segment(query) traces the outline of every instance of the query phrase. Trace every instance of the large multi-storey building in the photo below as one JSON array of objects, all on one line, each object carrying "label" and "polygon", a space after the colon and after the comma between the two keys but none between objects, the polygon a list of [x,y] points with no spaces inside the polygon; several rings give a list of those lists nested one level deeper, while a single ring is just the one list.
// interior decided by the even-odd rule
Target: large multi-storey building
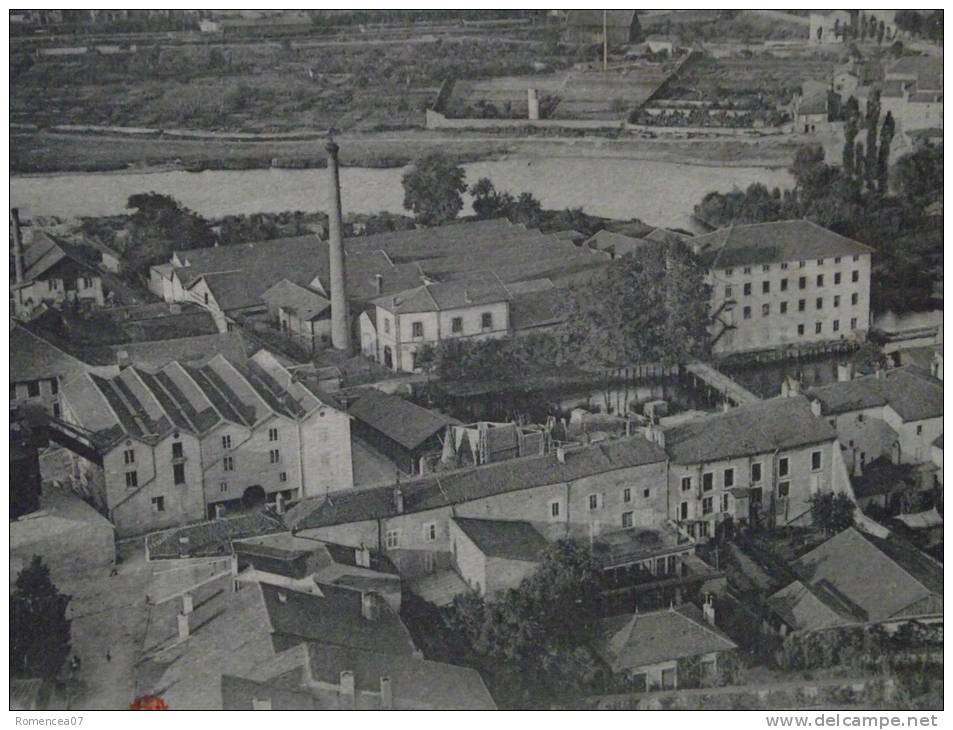
[{"label": "large multi-storey building", "polygon": [[771,399],[662,430],[652,427],[649,435],[666,450],[670,460],[668,472],[668,505],[671,518],[681,524],[694,536],[702,539],[714,536],[716,526],[730,517],[735,521],[758,522],[767,526],[787,524],[808,517],[810,496],[822,491],[847,491],[849,480],[833,427],[820,416],[820,408],[801,397]]},{"label": "large multi-storey building", "polygon": [[709,270],[708,281],[711,288],[712,348],[716,355],[842,340],[865,335],[870,326],[870,290],[871,248],[805,220],[792,220],[768,223],[728,227],[690,240]]},{"label": "large multi-storey building", "polygon": [[353,487],[348,417],[328,396],[304,380],[298,380],[268,353],[262,350],[243,364],[218,355],[203,363],[172,362],[153,372],[129,366],[110,379],[87,373],[62,386],[64,420],[74,425],[89,457],[76,457],[74,481],[113,521],[120,535],[136,534],[213,517],[231,509],[266,501],[275,504]]}]

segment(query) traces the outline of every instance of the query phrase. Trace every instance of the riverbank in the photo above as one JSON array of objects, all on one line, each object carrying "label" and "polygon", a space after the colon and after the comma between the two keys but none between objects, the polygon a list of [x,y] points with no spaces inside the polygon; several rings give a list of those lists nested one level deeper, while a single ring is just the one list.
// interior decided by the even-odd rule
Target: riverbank
[{"label": "riverbank", "polygon": [[[801,139],[794,136],[741,139],[712,136],[620,137],[493,134],[482,132],[437,132],[422,130],[405,130],[374,133],[355,133],[338,135],[343,166],[381,168],[402,167],[428,151],[440,150],[461,163],[502,159],[511,155],[532,158],[607,158],[641,160],[715,167],[751,167],[784,168],[790,165]],[[269,139],[265,140],[197,139],[53,132],[36,130],[11,131],[10,174],[21,175],[87,172],[155,172],[178,170],[312,169],[325,167],[324,143],[316,139]]]}]

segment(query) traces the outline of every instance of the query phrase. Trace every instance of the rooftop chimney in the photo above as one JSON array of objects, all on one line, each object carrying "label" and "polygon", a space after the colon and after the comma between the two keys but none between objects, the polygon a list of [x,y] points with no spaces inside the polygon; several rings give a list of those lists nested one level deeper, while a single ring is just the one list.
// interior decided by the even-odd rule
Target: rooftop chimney
[{"label": "rooftop chimney", "polygon": [[380,692],[381,696],[380,705],[380,710],[389,710],[393,709],[393,696],[391,682],[389,676],[381,676],[380,681]]},{"label": "rooftop chimney", "polygon": [[355,549],[355,560],[357,567],[370,568],[370,550],[366,545],[361,545],[360,547]]},{"label": "rooftop chimney", "polygon": [[566,448],[562,445],[558,445],[555,451],[557,461],[563,465],[566,461]]},{"label": "rooftop chimney", "polygon": [[394,486],[394,504],[397,514],[402,514],[404,510],[404,503],[402,490],[399,483]]},{"label": "rooftop chimney", "polygon": [[837,366],[837,378],[838,382],[844,382],[852,380],[852,367],[850,363],[839,363]]},{"label": "rooftop chimney", "polygon": [[328,154],[328,170],[330,181],[330,195],[328,215],[329,223],[330,294],[331,306],[331,337],[333,347],[347,354],[350,352],[350,333],[348,321],[347,302],[345,287],[345,268],[338,155],[339,146],[331,139],[326,146]]},{"label": "rooftop chimney", "polygon": [[822,413],[821,402],[815,398],[810,399],[810,406],[812,414],[816,417],[821,417]]},{"label": "rooftop chimney", "polygon": [[711,595],[710,594],[706,596],[706,600],[703,606],[703,615],[705,619],[710,625],[715,626],[715,609],[713,604]]},{"label": "rooftop chimney", "polygon": [[14,247],[15,271],[15,280],[17,284],[23,283],[24,271],[24,256],[21,227],[20,228],[19,212],[17,208],[11,208],[11,214],[12,228]]},{"label": "rooftop chimney", "polygon": [[379,274],[375,274],[375,287],[377,295],[381,295],[383,290],[383,275]]},{"label": "rooftop chimney", "polygon": [[356,709],[355,682],[354,673],[351,671],[341,671],[340,676],[339,693],[342,709]]},{"label": "rooftop chimney", "polygon": [[372,621],[377,621],[379,617],[379,606],[377,596],[376,594],[368,592],[362,592],[361,596],[362,600],[362,616],[365,620]]},{"label": "rooftop chimney", "polygon": [[182,613],[177,614],[178,636],[180,641],[183,641],[190,637],[189,615]]},{"label": "rooftop chimney", "polygon": [[181,613],[187,616],[192,613],[194,609],[194,605],[193,596],[189,593],[184,593],[182,596],[182,609]]}]

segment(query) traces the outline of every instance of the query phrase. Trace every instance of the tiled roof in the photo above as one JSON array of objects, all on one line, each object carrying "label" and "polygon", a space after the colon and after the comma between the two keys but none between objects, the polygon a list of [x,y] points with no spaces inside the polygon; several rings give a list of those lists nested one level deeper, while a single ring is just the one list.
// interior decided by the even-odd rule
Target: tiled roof
[{"label": "tiled roof", "polygon": [[887,68],[885,74],[888,78],[892,76],[914,76],[917,80],[917,87],[921,90],[941,90],[943,75],[943,57],[927,56],[905,56],[900,58]]},{"label": "tiled roof", "polygon": [[495,520],[454,517],[453,520],[481,552],[488,557],[534,562],[539,560],[550,544],[529,522],[521,521]]},{"label": "tiled roof", "polygon": [[305,641],[318,641],[329,644],[394,654],[413,655],[415,647],[408,631],[396,613],[378,596],[373,596],[376,606],[376,619],[362,617],[362,592],[319,582],[317,587],[321,595],[298,592],[267,584],[260,585],[272,633]]},{"label": "tiled roof", "polygon": [[492,710],[496,707],[479,674],[473,669],[418,658],[402,654],[384,653],[380,650],[366,651],[351,647],[333,646],[326,643],[309,643],[308,650],[311,674],[317,681],[332,684],[339,683],[341,671],[353,671],[356,691],[379,692],[381,676],[390,677],[393,696],[396,706],[446,710]]},{"label": "tiled roof", "polygon": [[737,648],[736,644],[716,628],[707,623],[699,610],[690,603],[676,607],[647,613],[626,614],[599,621],[601,637],[594,643],[597,653],[616,671],[634,669],[657,663],[718,652],[730,651]]},{"label": "tiled roof", "polygon": [[69,259],[83,268],[95,272],[95,270],[79,252],[71,245],[53,236],[45,231],[40,230],[35,232],[32,238],[32,242],[24,247],[24,281],[28,282],[38,278],[62,260]]},{"label": "tiled roof", "polygon": [[828,94],[826,91],[822,93],[816,93],[801,99],[797,107],[797,114],[802,115],[819,115],[828,113]]},{"label": "tiled roof", "polygon": [[280,307],[304,321],[308,321],[330,309],[330,301],[316,292],[294,283],[286,279],[282,279],[262,294],[262,299],[271,307]]},{"label": "tiled roof", "polygon": [[831,538],[797,560],[793,565],[803,582],[813,586],[822,581],[832,589],[865,612],[869,621],[880,621],[899,615],[909,608],[931,597],[943,597],[943,573],[941,565],[912,546],[894,537],[883,540],[850,527]]},{"label": "tiled roof", "polygon": [[585,241],[583,245],[600,250],[613,252],[616,257],[635,252],[640,248],[646,244],[644,239],[640,239],[603,229]]},{"label": "tiled roof", "polygon": [[208,557],[231,554],[231,541],[268,534],[286,532],[287,528],[281,517],[268,509],[232,518],[211,521],[151,534],[146,537],[150,559],[165,559],[180,558],[183,547],[187,547],[188,554],[192,557]]},{"label": "tiled roof", "polygon": [[305,687],[299,688],[289,687],[277,682],[259,681],[223,674],[221,678],[221,706],[223,710],[234,711],[248,711],[256,709],[252,701],[267,698],[270,702],[270,708],[275,711],[323,710],[320,700]]},{"label": "tiled roof", "polygon": [[70,354],[45,338],[32,332],[19,324],[15,324],[9,333],[9,374],[11,382],[58,377],[64,377],[68,372],[87,368],[87,363]]},{"label": "tiled roof", "polygon": [[821,402],[824,414],[838,414],[888,405],[906,422],[937,418],[943,416],[943,383],[914,366],[906,366],[868,376],[864,376],[811,389],[806,392],[809,397],[816,398]]},{"label": "tiled roof", "polygon": [[808,220],[790,220],[728,227],[692,239],[692,245],[697,246],[703,261],[709,268],[719,269],[744,265],[805,260],[859,254],[870,254],[872,249],[862,244],[835,233]]},{"label": "tiled roof", "polygon": [[864,616],[851,610],[830,591],[822,588],[813,589],[800,581],[795,581],[771,596],[767,601],[768,606],[793,630],[798,631],[803,630],[810,631],[851,624],[864,620]]},{"label": "tiled roof", "polygon": [[414,289],[376,298],[371,303],[395,314],[450,310],[508,301],[511,296],[497,275],[484,273],[470,276],[462,280],[444,283],[425,284]]},{"label": "tiled roof", "polygon": [[789,398],[775,398],[735,408],[727,412],[709,416],[665,429],[665,449],[675,464],[697,464],[800,447],[834,440],[837,432],[827,422],[813,415],[809,402],[804,396]]},{"label": "tiled roof", "polygon": [[459,422],[455,419],[419,406],[403,398],[386,394],[372,388],[364,391],[360,398],[351,405],[348,412],[351,417],[381,433],[409,450],[419,446],[436,433],[450,425]]},{"label": "tiled roof", "polygon": [[[560,463],[553,454],[516,458],[459,471],[436,475],[401,484],[405,513],[419,512],[529,488],[566,482],[616,470],[662,462],[667,457],[660,447],[640,437],[597,444],[566,453],[565,463]],[[298,530],[392,517],[397,514],[393,486],[343,491],[325,497],[302,500],[285,514],[285,520],[293,529]]]},{"label": "tiled roof", "polygon": [[[314,553],[320,553],[323,557],[322,564],[327,565],[333,563],[351,567],[358,567],[355,547],[347,546],[294,535],[288,531],[233,540],[232,545],[235,551],[249,555],[255,555],[282,560],[295,560]],[[370,551],[370,563],[366,570],[398,576],[398,570],[386,556],[376,551]]]}]

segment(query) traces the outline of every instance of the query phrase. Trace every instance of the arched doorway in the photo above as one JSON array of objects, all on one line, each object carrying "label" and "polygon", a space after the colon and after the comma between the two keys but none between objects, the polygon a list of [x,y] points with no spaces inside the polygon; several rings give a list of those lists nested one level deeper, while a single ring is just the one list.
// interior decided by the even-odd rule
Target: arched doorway
[{"label": "arched doorway", "polygon": [[243,508],[250,509],[264,505],[266,498],[266,494],[263,488],[259,485],[254,485],[245,489],[241,499]]}]

